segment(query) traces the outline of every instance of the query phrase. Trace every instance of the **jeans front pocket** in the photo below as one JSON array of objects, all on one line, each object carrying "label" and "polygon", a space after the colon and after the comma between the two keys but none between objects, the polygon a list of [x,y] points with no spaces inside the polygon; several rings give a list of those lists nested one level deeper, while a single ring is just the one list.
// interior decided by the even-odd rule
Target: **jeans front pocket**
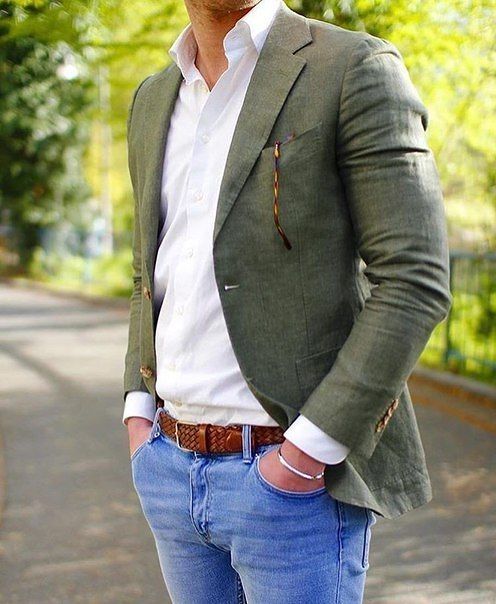
[{"label": "jeans front pocket", "polygon": [[135,449],[131,455],[130,460],[131,464],[141,453],[145,449],[146,445],[150,444],[156,438],[161,435],[161,430],[159,420],[161,413],[163,413],[163,408],[159,407],[156,411],[153,421],[146,439]]},{"label": "jeans front pocket", "polygon": [[268,492],[285,497],[292,497],[299,498],[312,497],[317,495],[321,495],[327,492],[326,486],[325,485],[316,489],[308,491],[302,491],[286,490],[272,484],[260,473],[259,460],[265,455],[275,448],[279,448],[279,444],[270,445],[259,453],[256,454],[254,471],[259,485]]},{"label": "jeans front pocket", "polygon": [[130,463],[132,463],[137,457],[140,453],[145,447],[148,443],[149,441],[148,436],[133,452],[131,455],[130,459]]}]

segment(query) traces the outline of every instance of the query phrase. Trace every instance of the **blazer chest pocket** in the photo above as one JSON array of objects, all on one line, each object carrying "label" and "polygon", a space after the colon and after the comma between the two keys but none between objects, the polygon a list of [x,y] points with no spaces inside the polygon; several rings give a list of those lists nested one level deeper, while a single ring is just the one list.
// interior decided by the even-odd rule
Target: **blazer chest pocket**
[{"label": "blazer chest pocket", "polygon": [[[258,163],[260,174],[273,172],[274,168],[275,141],[281,139],[279,164],[280,171],[288,164],[297,166],[300,163],[304,163],[318,152],[321,146],[322,138],[322,121],[319,122],[298,132],[298,127],[286,129],[280,137],[272,136],[270,138],[269,144],[263,148],[259,156]],[[290,135],[294,133],[294,137],[284,140]]]},{"label": "blazer chest pocket", "polygon": [[304,401],[309,397],[312,392],[327,374],[332,367],[342,345],[340,345],[300,358],[295,361],[297,376],[302,396]]}]

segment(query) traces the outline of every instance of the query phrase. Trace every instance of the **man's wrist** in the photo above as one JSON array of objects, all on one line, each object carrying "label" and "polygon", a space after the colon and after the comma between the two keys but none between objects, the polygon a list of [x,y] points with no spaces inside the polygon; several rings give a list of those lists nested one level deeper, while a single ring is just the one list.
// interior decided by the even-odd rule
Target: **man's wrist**
[{"label": "man's wrist", "polygon": [[294,467],[304,472],[312,474],[317,473],[325,468],[326,464],[312,457],[300,449],[290,441],[287,439],[283,441],[280,449],[281,453],[288,462]]},{"label": "man's wrist", "polygon": [[154,423],[147,418],[139,416],[129,416],[131,417],[127,417],[124,421],[126,425],[128,428],[133,426],[142,425],[150,425]]}]

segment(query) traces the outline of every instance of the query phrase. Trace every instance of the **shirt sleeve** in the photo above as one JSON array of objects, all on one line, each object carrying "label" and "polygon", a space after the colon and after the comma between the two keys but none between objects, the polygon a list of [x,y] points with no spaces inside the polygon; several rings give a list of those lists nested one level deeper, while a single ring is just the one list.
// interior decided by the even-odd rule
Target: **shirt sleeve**
[{"label": "shirt sleeve", "polygon": [[304,416],[300,414],[284,433],[285,438],[309,455],[317,460],[327,464],[336,464],[344,460],[350,450],[349,448],[328,435],[312,422]]},{"label": "shirt sleeve", "polygon": [[154,398],[150,393],[146,393],[142,391],[131,391],[126,394],[125,401],[124,411],[122,419],[123,424],[127,427],[127,419],[132,416],[137,417],[142,417],[148,419],[153,422],[156,409]]}]

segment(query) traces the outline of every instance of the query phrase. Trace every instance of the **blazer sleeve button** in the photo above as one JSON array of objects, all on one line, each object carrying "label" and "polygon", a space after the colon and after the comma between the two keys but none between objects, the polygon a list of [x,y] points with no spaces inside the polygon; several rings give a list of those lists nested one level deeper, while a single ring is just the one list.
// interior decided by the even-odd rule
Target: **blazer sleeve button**
[{"label": "blazer sleeve button", "polygon": [[143,294],[146,299],[150,300],[151,298],[151,291],[147,286],[143,286]]},{"label": "blazer sleeve button", "polygon": [[141,366],[140,369],[140,373],[146,378],[151,378],[153,375],[153,369],[147,366]]}]

